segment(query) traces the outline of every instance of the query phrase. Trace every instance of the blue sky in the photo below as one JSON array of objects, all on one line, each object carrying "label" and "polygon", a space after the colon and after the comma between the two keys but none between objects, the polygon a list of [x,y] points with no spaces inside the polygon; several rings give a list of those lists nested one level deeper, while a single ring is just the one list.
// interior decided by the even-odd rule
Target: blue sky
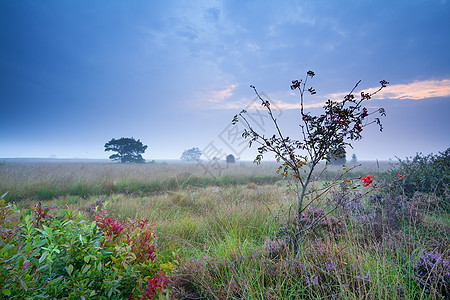
[{"label": "blue sky", "polygon": [[[135,137],[148,146],[144,159],[178,159],[185,149],[196,147],[213,156],[232,153],[244,159],[254,159],[255,149],[249,149],[234,135],[236,128],[229,128],[232,117],[256,99],[249,85],[254,85],[274,102],[281,125],[293,137],[298,135],[298,98],[290,89],[291,80],[302,78],[308,69],[314,70],[316,74],[311,83],[319,93],[305,100],[312,113],[321,113],[317,106],[329,98],[337,99],[350,90],[358,80],[362,80],[359,90],[371,91],[383,78],[391,83],[384,93],[371,100],[370,107],[385,107],[387,115],[383,120],[384,130],[381,134],[374,126],[363,131],[364,138],[348,151],[349,155],[355,153],[359,159],[384,159],[443,151],[450,146],[450,17],[450,1],[444,0],[370,1],[124,1],[0,0],[0,158],[21,157],[106,158],[112,153],[104,153],[104,144],[112,138]],[[262,131],[270,132],[269,124],[255,118]]]}]

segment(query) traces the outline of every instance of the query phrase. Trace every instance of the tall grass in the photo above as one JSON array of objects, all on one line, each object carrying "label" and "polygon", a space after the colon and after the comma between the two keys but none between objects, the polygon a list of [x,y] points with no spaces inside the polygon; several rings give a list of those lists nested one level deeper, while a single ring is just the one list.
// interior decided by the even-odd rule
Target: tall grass
[{"label": "tall grass", "polygon": [[[16,174],[21,173],[24,177],[11,176],[2,188],[16,185],[19,192],[27,189],[34,180],[44,185],[47,179],[53,190],[64,191],[67,182],[91,184],[98,187],[102,181],[117,181],[109,194],[100,188],[97,194],[94,188],[83,191],[83,185],[78,187],[79,197],[75,192],[52,197],[44,203],[50,205],[73,205],[83,212],[87,220],[91,220],[93,208],[119,219],[147,219],[156,225],[160,260],[171,261],[174,267],[171,287],[172,298],[237,299],[436,299],[446,297],[440,289],[447,279],[439,279],[449,257],[450,216],[436,205],[432,195],[417,195],[409,199],[371,195],[356,206],[349,206],[335,211],[331,219],[309,235],[302,247],[298,259],[293,259],[290,247],[285,243],[282,229],[289,218],[290,208],[296,204],[296,197],[282,184],[272,184],[278,177],[268,180],[260,180],[275,170],[276,165],[266,166],[261,169],[251,165],[234,165],[218,178],[207,177],[192,165],[174,167],[169,165],[147,165],[139,166],[108,164],[91,165],[55,166],[48,168],[24,166],[15,169]],[[421,257],[429,257],[428,253],[442,257],[441,265],[421,266]],[[35,202],[39,184],[29,190],[30,196],[22,199],[19,205],[26,206]],[[360,171],[364,176],[378,169],[367,168]],[[418,267],[427,269],[426,277],[420,277]],[[332,177],[336,168],[326,175]],[[64,179],[59,182],[59,173]],[[2,169],[2,177],[7,173]]]},{"label": "tall grass", "polygon": [[[9,193],[6,197],[6,201],[17,201],[29,198],[36,200],[45,200],[66,195],[86,197],[96,195],[110,195],[116,193],[136,194],[143,195],[181,189],[192,186],[203,187],[213,185],[225,186],[245,184],[251,182],[258,184],[271,184],[282,179],[276,172],[278,164],[274,162],[265,162],[259,165],[248,162],[241,162],[234,164],[221,163],[220,171],[205,172],[205,166],[200,163],[192,163],[180,162],[145,164],[130,164],[104,163],[95,162],[89,163],[67,162],[24,162],[8,161],[0,165],[0,191]],[[348,174],[349,177],[360,177],[375,169],[380,169],[374,162],[364,162],[361,167]],[[321,180],[331,180],[340,174],[341,166],[329,166],[326,172],[321,174]],[[389,164],[381,163],[381,169],[385,169]]]},{"label": "tall grass", "polygon": [[253,165],[248,163],[232,164],[223,164],[223,170],[210,176],[201,165],[194,163],[146,164],[83,163],[56,163],[34,162],[30,163],[8,162],[0,165],[0,191],[7,192],[6,201],[16,201],[28,198],[36,200],[46,200],[56,197],[68,195],[74,196],[107,195],[117,193],[138,194],[142,195],[180,189],[190,186],[227,185],[243,184],[248,182],[261,183],[272,183],[280,179],[275,172],[276,164],[266,164],[261,168],[257,168]]}]

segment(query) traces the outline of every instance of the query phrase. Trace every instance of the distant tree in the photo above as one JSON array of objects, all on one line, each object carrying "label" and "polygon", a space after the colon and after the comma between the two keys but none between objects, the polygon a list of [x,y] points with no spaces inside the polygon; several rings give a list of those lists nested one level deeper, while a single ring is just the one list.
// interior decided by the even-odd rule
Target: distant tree
[{"label": "distant tree", "polygon": [[352,163],[356,164],[357,162],[357,158],[356,154],[352,154],[351,160],[351,164]]},{"label": "distant tree", "polygon": [[233,154],[230,154],[226,156],[226,162],[229,163],[235,163],[236,160]]},{"label": "distant tree", "polygon": [[344,148],[331,152],[331,151],[327,154],[325,159],[332,165],[342,165],[346,163],[346,152]]},{"label": "distant tree", "polygon": [[236,160],[233,154],[230,154],[226,156],[226,162],[229,163],[235,163],[236,161]]},{"label": "distant tree", "polygon": [[199,161],[202,153],[199,149],[195,147],[184,151],[180,159],[184,161]]},{"label": "distant tree", "polygon": [[112,151],[118,153],[112,154],[109,158],[114,161],[119,161],[122,163],[144,163],[145,161],[141,155],[144,153],[148,146],[143,144],[139,139],[137,140],[132,137],[130,138],[125,138],[123,137],[119,139],[114,138],[105,144],[105,151]]}]

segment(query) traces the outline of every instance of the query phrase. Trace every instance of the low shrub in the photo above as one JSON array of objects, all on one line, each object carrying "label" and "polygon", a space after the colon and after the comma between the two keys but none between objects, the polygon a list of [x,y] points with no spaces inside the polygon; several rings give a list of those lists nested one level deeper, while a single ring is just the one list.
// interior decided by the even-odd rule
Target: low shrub
[{"label": "low shrub", "polygon": [[301,259],[293,259],[288,256],[281,258],[274,258],[267,255],[263,252],[253,252],[230,255],[226,257],[204,257],[200,259],[191,259],[181,262],[174,271],[173,280],[171,284],[173,294],[176,298],[193,299],[300,299],[337,298],[348,294],[355,299],[362,298],[372,286],[372,280],[370,275],[363,267],[363,262],[358,260],[354,255],[343,247],[328,243],[318,243],[311,246],[312,253],[303,252]]},{"label": "low shrub", "polygon": [[414,269],[416,273],[416,282],[423,288],[425,293],[430,294],[435,298],[447,299],[450,295],[450,260],[444,259],[440,253],[424,253],[418,257],[414,265]]},{"label": "low shrub", "polygon": [[388,181],[392,181],[392,178],[401,177],[401,184],[390,184],[386,190],[387,193],[403,194],[411,198],[416,192],[427,193],[434,193],[442,200],[437,204],[448,212],[450,212],[449,196],[450,176],[450,147],[443,152],[436,155],[431,154],[429,155],[417,154],[413,157],[407,158],[404,160],[399,159],[398,165],[380,175]]},{"label": "low shrub", "polygon": [[56,207],[46,207],[39,203],[26,210],[20,210],[5,202],[2,196],[0,200],[0,278],[1,294],[12,299],[31,299],[40,298],[63,299],[109,298],[114,299],[151,299],[165,289],[171,266],[159,264],[156,258],[157,245],[153,226],[146,220],[134,221],[129,219],[123,222],[98,214],[95,222],[89,223],[84,221],[80,213],[72,208],[60,209]]}]

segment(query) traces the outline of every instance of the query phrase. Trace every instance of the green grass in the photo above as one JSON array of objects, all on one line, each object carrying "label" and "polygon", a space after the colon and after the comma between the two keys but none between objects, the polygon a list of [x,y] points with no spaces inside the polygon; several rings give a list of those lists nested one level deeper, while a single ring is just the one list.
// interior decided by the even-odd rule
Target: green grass
[{"label": "green grass", "polygon": [[258,184],[273,183],[281,179],[275,172],[276,165],[270,163],[260,169],[251,164],[237,164],[228,166],[223,172],[214,176],[208,176],[202,167],[193,163],[153,164],[136,165],[105,163],[32,163],[8,162],[0,166],[0,191],[8,192],[5,200],[10,201],[20,201],[25,199],[44,200],[68,195],[85,197],[99,195],[110,195],[118,193],[144,195],[165,192],[169,190],[177,190],[192,186],[197,187],[203,187],[215,185],[224,186],[240,185],[252,182]]}]

